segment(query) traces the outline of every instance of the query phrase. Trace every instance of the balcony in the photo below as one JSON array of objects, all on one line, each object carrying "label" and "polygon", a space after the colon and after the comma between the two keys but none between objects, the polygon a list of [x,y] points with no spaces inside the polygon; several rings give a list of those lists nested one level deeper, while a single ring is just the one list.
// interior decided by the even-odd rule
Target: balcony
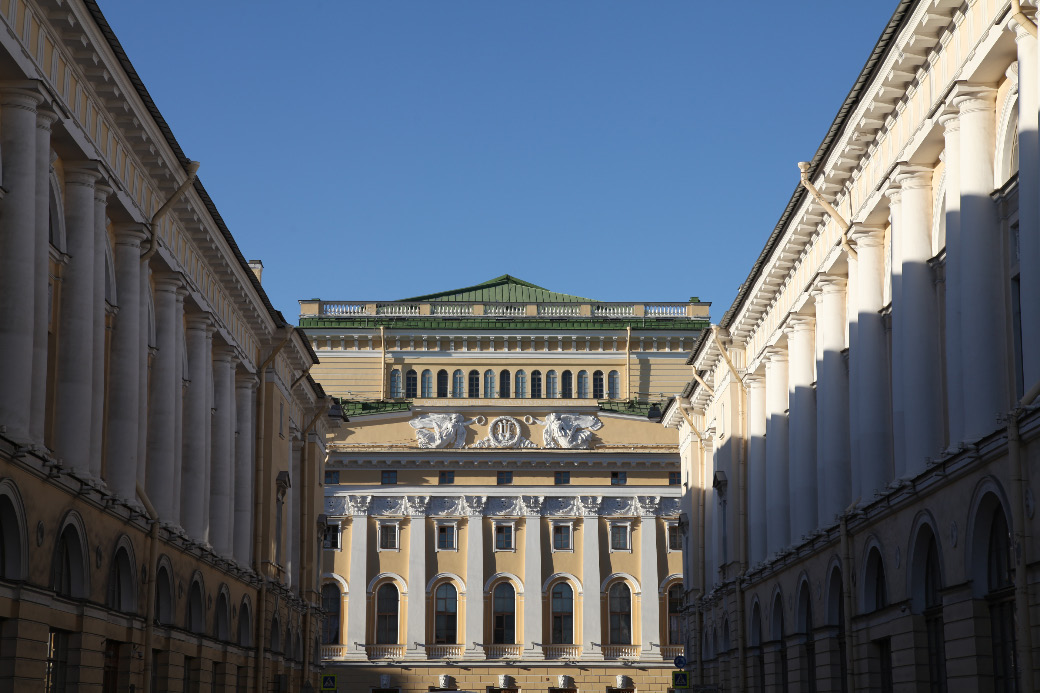
[{"label": "balcony", "polygon": [[636,660],[640,658],[641,647],[638,645],[601,645],[604,660]]},{"label": "balcony", "polygon": [[321,656],[323,660],[343,659],[349,657],[349,646],[344,644],[327,644],[321,646]]},{"label": "balcony", "polygon": [[668,661],[674,660],[676,657],[684,654],[684,647],[681,645],[662,645],[661,650],[662,658]]},{"label": "balcony", "polygon": [[460,644],[427,644],[425,647],[427,658],[432,660],[449,659],[453,660],[462,658],[464,654],[464,645]]},{"label": "balcony", "polygon": [[403,659],[405,656],[406,645],[369,645],[365,645],[366,654],[369,660],[386,660]]},{"label": "balcony", "polygon": [[546,660],[580,660],[582,653],[582,645],[568,645],[554,644],[552,645],[543,645],[543,655]]},{"label": "balcony", "polygon": [[522,656],[522,644],[491,644],[489,645],[484,645],[485,657],[489,660],[501,660],[520,659]]}]

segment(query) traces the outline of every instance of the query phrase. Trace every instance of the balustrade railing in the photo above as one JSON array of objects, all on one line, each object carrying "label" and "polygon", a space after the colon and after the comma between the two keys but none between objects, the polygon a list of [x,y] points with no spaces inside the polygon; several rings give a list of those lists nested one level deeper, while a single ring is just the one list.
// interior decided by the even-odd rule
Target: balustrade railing
[{"label": "balustrade railing", "polygon": [[683,655],[684,647],[681,645],[663,645],[661,648],[662,657],[666,660],[674,660],[677,656]]},{"label": "balustrade railing", "polygon": [[518,644],[492,644],[488,645],[484,645],[485,657],[488,659],[520,659],[522,655],[522,645]]},{"label": "balustrade railing", "polygon": [[325,660],[339,659],[346,658],[349,653],[349,646],[344,644],[326,644],[321,646],[321,657]]},{"label": "balustrade railing", "polygon": [[520,317],[526,314],[526,305],[502,304],[484,304],[484,313],[486,316],[503,317]]},{"label": "balustrade railing", "polygon": [[369,660],[392,659],[403,659],[405,656],[405,645],[365,645],[366,653]]},{"label": "balustrade railing", "polygon": [[451,317],[460,316],[473,316],[473,304],[447,303],[433,303],[431,306],[431,315],[438,316],[447,316]]},{"label": "balustrade railing", "polygon": [[576,304],[540,304],[536,307],[538,316],[553,317],[579,317],[581,313],[580,305]]},{"label": "balustrade railing", "polygon": [[689,306],[703,304],[669,303],[533,303],[529,304],[513,303],[419,302],[397,302],[369,303],[354,301],[316,301],[304,302],[303,316],[313,315],[333,317],[347,317],[373,315],[410,317],[424,315],[443,317],[533,317],[564,318],[585,317],[594,319],[657,318],[680,318],[689,316],[701,320],[706,318],[706,306],[703,313],[688,313]]},{"label": "balustrade railing", "polygon": [[387,303],[383,304],[377,304],[376,309],[377,315],[400,316],[416,316],[420,315],[420,308],[419,304],[396,303]]},{"label": "balustrade railing", "polygon": [[543,655],[546,660],[577,660],[581,658],[582,650],[582,645],[563,645],[555,644],[553,645],[543,645]]},{"label": "balustrade railing", "polygon": [[609,660],[638,659],[640,655],[640,645],[602,645],[601,647],[604,659]]},{"label": "balustrade railing", "polygon": [[685,317],[686,313],[686,304],[677,303],[673,304],[646,304],[644,307],[644,315],[647,317]]},{"label": "balustrade railing", "polygon": [[599,318],[621,318],[634,316],[634,305],[602,304],[595,304],[592,309],[593,316]]},{"label": "balustrade railing", "polygon": [[365,315],[367,312],[367,305],[359,303],[329,303],[327,302],[322,304],[322,314],[330,316],[350,316]]},{"label": "balustrade railing", "polygon": [[425,648],[428,659],[461,659],[464,654],[464,645],[458,644],[427,644]]}]

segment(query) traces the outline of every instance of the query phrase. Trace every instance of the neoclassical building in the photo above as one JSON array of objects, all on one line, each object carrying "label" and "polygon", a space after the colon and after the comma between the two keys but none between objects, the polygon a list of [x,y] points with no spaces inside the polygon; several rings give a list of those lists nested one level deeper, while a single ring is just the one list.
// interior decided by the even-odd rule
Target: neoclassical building
[{"label": "neoclassical building", "polygon": [[260,284],[260,264],[250,268],[184,154],[94,0],[3,0],[0,5],[0,578],[0,687],[5,691],[291,691],[316,682],[320,609],[321,478],[331,401],[306,371],[317,361],[307,339],[272,307]]},{"label": "neoclassical building", "polygon": [[351,423],[330,433],[325,495],[328,522],[322,594],[326,617],[322,651],[326,669],[361,691],[425,692],[429,690],[520,691],[666,691],[673,658],[681,652],[680,611],[682,594],[679,533],[679,452],[673,432],[658,425],[661,403],[685,385],[691,348],[706,322],[708,303],[605,303],[554,292],[505,275],[476,286],[398,301],[302,301],[301,325],[322,361],[311,373],[339,400]]},{"label": "neoclassical building", "polygon": [[665,408],[663,424],[677,430],[682,459],[687,644],[695,681],[735,691],[1031,691],[1037,689],[1038,566],[1036,476],[1040,463],[1040,224],[1037,116],[1040,82],[1034,9],[1000,0],[903,0],[895,12],[812,160],[731,307],[692,349],[693,379]]}]

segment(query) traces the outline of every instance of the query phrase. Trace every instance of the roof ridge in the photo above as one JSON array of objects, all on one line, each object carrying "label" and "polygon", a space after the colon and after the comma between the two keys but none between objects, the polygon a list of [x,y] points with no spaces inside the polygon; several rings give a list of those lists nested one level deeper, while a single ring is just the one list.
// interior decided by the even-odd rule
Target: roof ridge
[{"label": "roof ridge", "polygon": [[[447,297],[484,292],[495,287],[508,286],[517,286],[537,292],[548,294],[545,298],[550,301],[579,302],[595,302],[591,299],[554,291],[521,279],[507,273],[477,284],[398,300],[401,302],[427,301],[441,299]],[[487,302],[512,302],[499,298],[487,298]],[[538,300],[519,299],[519,302],[543,302]]]}]

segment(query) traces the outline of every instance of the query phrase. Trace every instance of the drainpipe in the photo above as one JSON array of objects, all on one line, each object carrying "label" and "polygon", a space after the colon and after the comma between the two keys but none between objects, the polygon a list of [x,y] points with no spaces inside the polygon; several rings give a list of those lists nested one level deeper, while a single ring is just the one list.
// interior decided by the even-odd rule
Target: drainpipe
[{"label": "drainpipe", "polygon": [[[704,473],[704,467],[705,463],[703,446],[699,445],[701,452],[701,457],[699,461],[701,485],[698,502],[699,527],[698,532],[698,543],[700,600],[702,601],[706,593],[705,550],[705,544],[706,540],[704,526],[706,505],[704,487],[706,481]],[[698,680],[699,684],[704,685],[704,655],[703,651],[704,629],[703,603],[697,608],[697,648]]]},{"label": "drainpipe", "polygon": [[626,385],[625,398],[626,400],[631,399],[631,345],[632,333],[631,326],[626,327]]},{"label": "drainpipe", "polygon": [[301,373],[293,382],[289,390],[290,394],[294,391],[296,387],[309,373],[314,364],[311,364],[304,369]]},{"label": "drainpipe", "polygon": [[840,542],[842,557],[843,604],[843,624],[846,640],[846,679],[847,690],[852,691],[856,690],[855,681],[855,640],[852,628],[852,561],[851,548],[848,527],[848,518],[858,504],[860,499],[856,499],[840,516]]},{"label": "drainpipe", "polygon": [[[309,680],[312,669],[312,656],[311,649],[312,635],[311,631],[313,618],[313,609],[310,601],[304,599],[306,610],[304,614],[304,657],[303,664],[305,680]],[[327,408],[319,406],[319,411],[303,431],[303,446],[301,464],[301,471],[306,470],[309,463],[308,446],[307,438],[311,430],[317,423],[322,415],[327,413]],[[301,579],[301,592],[305,587],[307,582]],[[311,547],[309,551],[315,551],[313,541],[308,543]],[[314,569],[316,561],[311,561],[312,570]],[[311,580],[311,590],[313,591],[314,580]],[[319,566],[316,572],[320,575],[321,571]],[[315,470],[316,475],[322,470]]]},{"label": "drainpipe", "polygon": [[693,374],[693,378],[708,392],[709,396],[714,397],[715,393],[714,389],[709,385],[706,382],[696,371],[694,367]]},{"label": "drainpipe", "polygon": [[257,399],[254,474],[254,569],[260,581],[257,609],[256,640],[256,676],[254,681],[256,693],[263,693],[263,675],[265,662],[263,658],[266,612],[267,579],[264,575],[261,557],[262,541],[262,528],[259,521],[263,516],[263,500],[262,485],[264,478],[264,453],[263,449],[265,402],[265,373],[276,357],[292,338],[296,328],[286,325],[287,333],[284,339],[274,348],[258,369],[259,383]]},{"label": "drainpipe", "polygon": [[1019,0],[1012,0],[1011,5],[1011,14],[1018,24],[1024,28],[1032,37],[1037,38],[1038,34],[1037,25],[1023,13]]},{"label": "drainpipe", "polygon": [[186,167],[187,177],[186,179],[163,205],[154,213],[148,224],[151,235],[149,241],[148,249],[142,254],[142,261],[147,262],[158,249],[158,231],[156,226],[158,221],[187,190],[194,182],[200,163],[196,161],[189,161]]},{"label": "drainpipe", "polygon": [[380,325],[381,360],[381,381],[380,385],[381,387],[380,398],[381,402],[386,400],[386,381],[387,377],[386,370],[386,348],[385,327]]},{"label": "drainpipe", "polygon": [[798,166],[801,172],[800,179],[802,185],[810,194],[824,209],[827,213],[838,225],[841,230],[841,244],[851,259],[855,259],[858,257],[857,253],[850,243],[848,237],[848,232],[851,228],[849,224],[829,202],[825,199],[808,179],[808,172],[810,165],[808,162],[799,162]]},{"label": "drainpipe", "polygon": [[148,543],[148,575],[146,583],[146,618],[143,647],[144,651],[143,679],[144,693],[151,693],[151,672],[154,665],[152,653],[152,645],[155,615],[154,611],[156,582],[156,562],[158,546],[159,516],[140,483],[137,483],[136,491],[142,502],[151,521]]},{"label": "drainpipe", "polygon": [[1012,495],[1012,518],[1016,551],[1016,562],[1015,593],[1016,615],[1015,619],[1018,660],[1021,664],[1021,689],[1025,691],[1034,690],[1033,682],[1031,621],[1029,607],[1027,577],[1028,556],[1027,551],[1029,545],[1026,524],[1024,497],[1028,488],[1028,472],[1023,454],[1019,426],[1019,418],[1027,407],[1040,395],[1040,381],[1025,394],[1016,407],[1008,413],[1008,453],[1014,491]]}]

